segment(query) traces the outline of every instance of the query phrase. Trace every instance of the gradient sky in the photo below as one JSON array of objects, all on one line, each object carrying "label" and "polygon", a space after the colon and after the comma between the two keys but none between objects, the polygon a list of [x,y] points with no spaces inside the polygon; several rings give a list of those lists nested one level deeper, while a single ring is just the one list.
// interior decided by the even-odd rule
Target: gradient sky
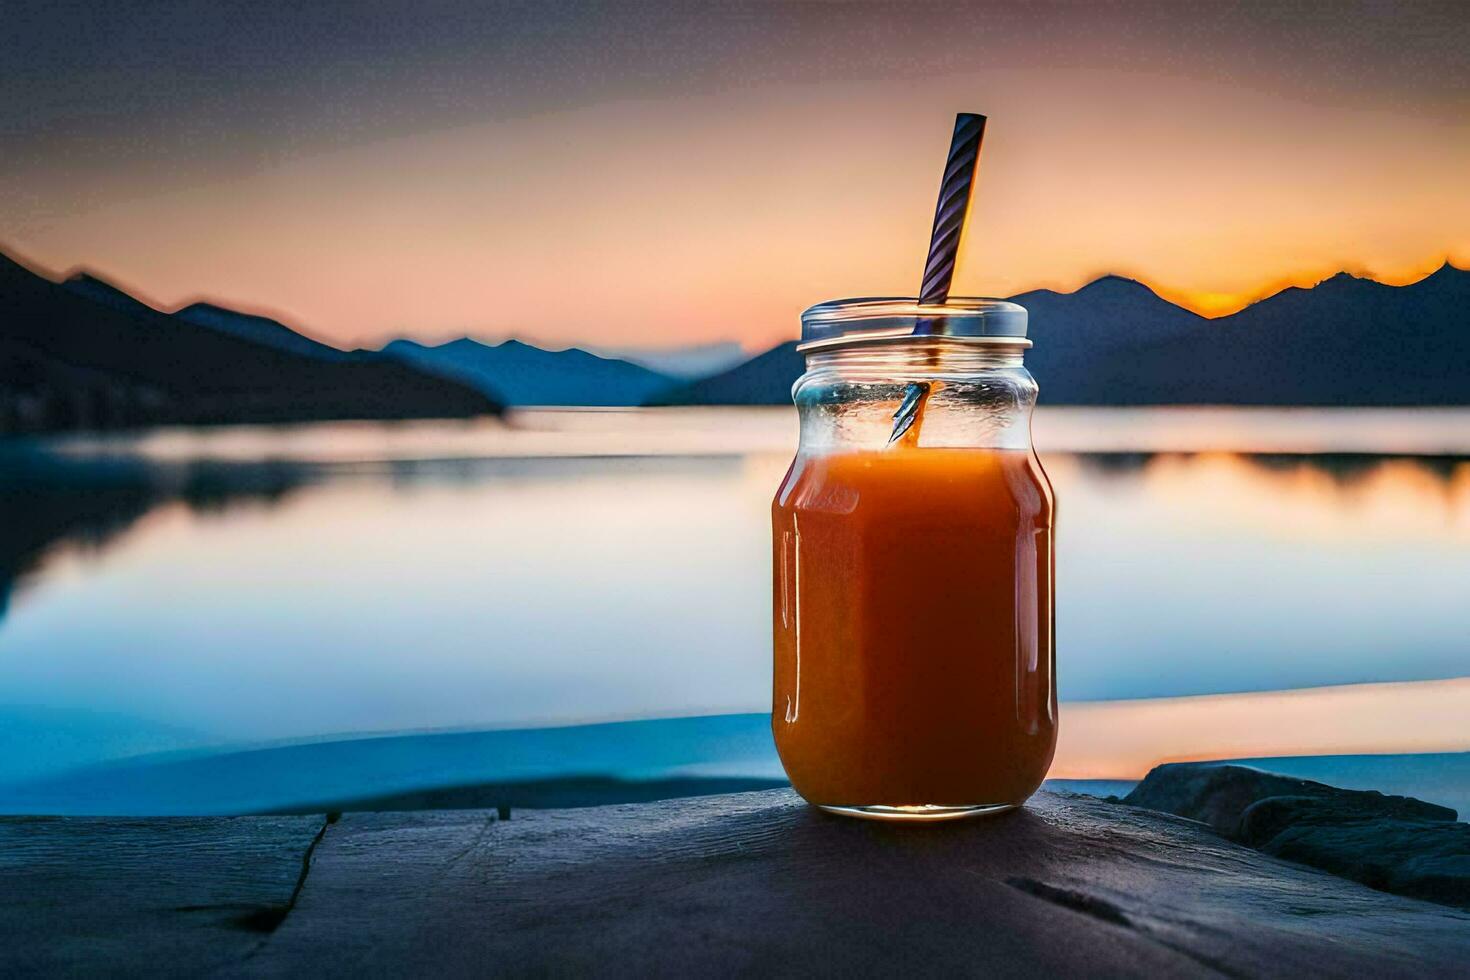
[{"label": "gradient sky", "polygon": [[938,178],[955,110],[990,114],[976,208],[955,292],[1005,295],[1042,285],[1070,289],[1105,271],[1134,275],[1203,312],[1224,312],[1286,283],[1309,283],[1343,268],[1394,282],[1412,281],[1448,260],[1470,267],[1470,13],[1463,2],[1115,4],[731,3],[230,2],[109,4],[8,0],[0,53],[0,245],[36,266],[57,272],[84,265],[168,309],[199,297],[275,314],[331,342],[376,345],[388,337],[523,336],[554,343],[673,345],[736,338],[752,348],[794,335],[802,307],[837,296],[913,293],[921,269]]}]

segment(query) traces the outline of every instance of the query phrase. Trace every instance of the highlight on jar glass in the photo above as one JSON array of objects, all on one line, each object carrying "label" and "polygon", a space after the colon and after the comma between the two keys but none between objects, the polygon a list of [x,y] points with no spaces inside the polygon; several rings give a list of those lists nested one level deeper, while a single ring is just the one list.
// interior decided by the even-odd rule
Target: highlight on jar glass
[{"label": "highlight on jar glass", "polygon": [[1025,365],[1027,311],[1005,300],[949,297],[986,121],[981,115],[959,114],[951,141],[918,298],[856,299],[819,304],[801,316],[806,370],[792,390],[801,421],[799,450],[773,501],[773,731],[780,758],[795,789],[809,802],[832,812],[877,819],[933,821],[1005,811],[1021,805],[1041,785],[1054,755],[1057,728],[1053,596],[1054,495],[1031,443],[1031,417],[1039,389]]}]

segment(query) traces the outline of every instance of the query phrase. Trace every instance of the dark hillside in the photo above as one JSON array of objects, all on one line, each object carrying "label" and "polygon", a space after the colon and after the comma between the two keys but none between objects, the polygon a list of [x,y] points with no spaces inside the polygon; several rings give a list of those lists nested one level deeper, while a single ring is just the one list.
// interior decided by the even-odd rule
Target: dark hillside
[{"label": "dark hillside", "polygon": [[272,423],[330,419],[386,419],[471,416],[498,412],[497,403],[464,385],[422,373],[395,361],[366,354],[331,363],[231,336],[155,311],[94,280],[77,289],[54,283],[0,255],[0,432],[60,430],[162,424]]}]

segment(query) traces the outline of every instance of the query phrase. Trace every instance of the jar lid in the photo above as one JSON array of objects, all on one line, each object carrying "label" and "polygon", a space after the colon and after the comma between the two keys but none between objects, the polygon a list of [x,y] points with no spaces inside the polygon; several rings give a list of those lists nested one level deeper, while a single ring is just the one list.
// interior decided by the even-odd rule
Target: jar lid
[{"label": "jar lid", "polygon": [[944,305],[922,305],[912,297],[874,297],[830,301],[810,307],[802,315],[802,333],[798,351],[804,351],[858,343],[897,343],[909,340],[942,339],[966,343],[1029,347],[1031,343],[1027,338],[1027,311],[1017,304],[999,299],[968,297],[951,297]]}]

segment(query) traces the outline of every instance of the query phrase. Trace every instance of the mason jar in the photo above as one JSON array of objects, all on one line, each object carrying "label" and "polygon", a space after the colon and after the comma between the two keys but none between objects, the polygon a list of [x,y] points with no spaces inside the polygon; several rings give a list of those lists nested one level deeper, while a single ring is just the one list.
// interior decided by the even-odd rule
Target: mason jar
[{"label": "mason jar", "polygon": [[1026,310],[1012,303],[990,299],[953,299],[943,306],[920,306],[908,299],[859,299],[823,303],[803,313],[801,346],[807,369],[792,389],[800,420],[800,448],[773,501],[774,650],[773,731],[782,763],[795,789],[808,801],[830,811],[880,819],[933,821],[1006,810],[1022,804],[1041,785],[1053,757],[1057,729],[1054,661],[1053,558],[1054,495],[1032,445],[1030,420],[1039,388],[1025,366]]}]

